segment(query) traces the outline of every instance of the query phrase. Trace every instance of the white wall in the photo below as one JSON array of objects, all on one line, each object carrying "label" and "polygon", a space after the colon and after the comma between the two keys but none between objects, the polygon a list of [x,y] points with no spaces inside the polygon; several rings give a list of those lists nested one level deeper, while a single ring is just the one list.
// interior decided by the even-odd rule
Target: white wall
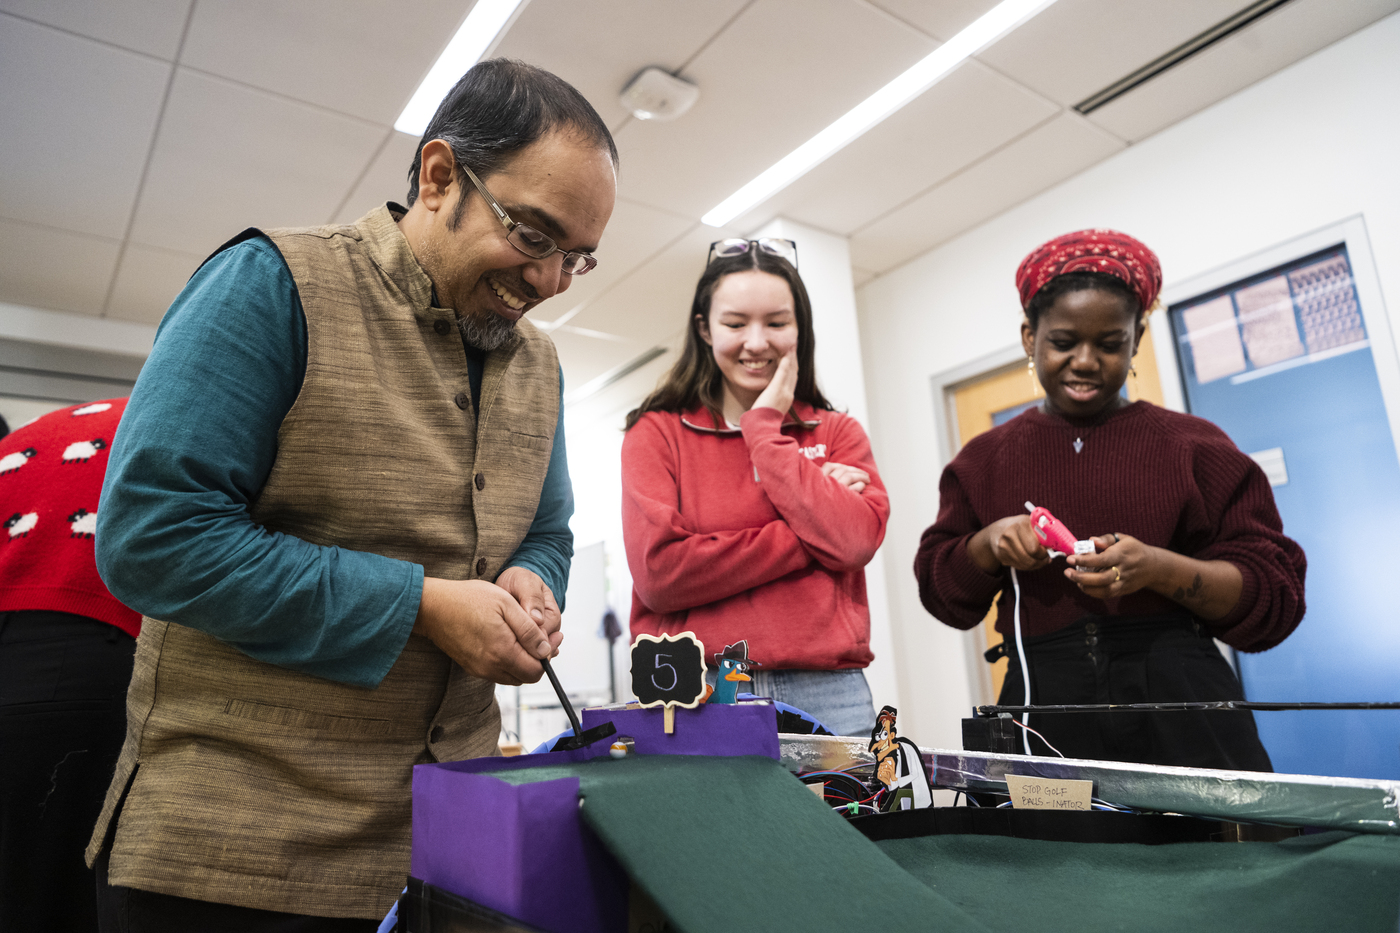
[{"label": "white wall", "polygon": [[1211,107],[861,288],[857,293],[875,451],[896,508],[887,538],[891,619],[900,656],[901,731],[925,746],[960,747],[959,720],[973,701],[965,661],[966,635],[938,623],[921,608],[910,569],[920,533],[937,515],[940,463],[929,377],[1015,343],[1020,316],[1013,273],[1028,250],[1057,234],[1092,226],[1116,227],[1144,241],[1160,256],[1167,286],[1350,216],[1363,215],[1384,294],[1400,297],[1400,14],[1396,14]]}]

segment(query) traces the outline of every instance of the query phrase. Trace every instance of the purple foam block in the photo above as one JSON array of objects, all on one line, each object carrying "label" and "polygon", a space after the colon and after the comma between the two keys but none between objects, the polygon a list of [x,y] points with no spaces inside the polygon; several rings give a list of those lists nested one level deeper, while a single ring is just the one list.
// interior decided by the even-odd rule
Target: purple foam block
[{"label": "purple foam block", "polygon": [[[497,758],[416,766],[414,770],[411,872],[414,877],[533,925],[560,933],[604,933],[626,928],[628,881],[624,872],[578,816],[579,779],[571,778],[514,786],[487,774],[471,773],[484,761],[520,761]],[[559,761],[554,754],[535,756]]]},{"label": "purple foam block", "polygon": [[[667,735],[664,730],[664,711],[662,707],[630,709],[585,708],[581,714],[581,726],[586,730],[608,721],[613,722],[619,735],[633,736],[637,754],[704,755],[721,756],[761,755],[777,760],[780,756],[775,707],[770,703],[742,703],[738,704],[702,704],[695,709],[675,708],[674,733]],[[606,754],[609,742],[605,740],[592,747],[598,749],[594,754]],[[537,757],[552,758],[554,753]]]}]

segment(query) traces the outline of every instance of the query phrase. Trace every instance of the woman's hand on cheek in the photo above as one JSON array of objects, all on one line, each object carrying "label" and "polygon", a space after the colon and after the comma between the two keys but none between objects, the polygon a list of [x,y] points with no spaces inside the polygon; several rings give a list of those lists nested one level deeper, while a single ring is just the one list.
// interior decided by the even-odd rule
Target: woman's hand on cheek
[{"label": "woman's hand on cheek", "polygon": [[1110,534],[1093,538],[1097,552],[1091,555],[1073,555],[1068,558],[1069,565],[1064,574],[1085,593],[1095,598],[1108,599],[1127,595],[1152,585],[1158,568],[1157,550],[1128,535]]},{"label": "woman's hand on cheek", "polygon": [[785,415],[792,407],[798,374],[798,364],[795,345],[778,362],[774,376],[755,402],[753,407],[767,407],[777,410]]}]

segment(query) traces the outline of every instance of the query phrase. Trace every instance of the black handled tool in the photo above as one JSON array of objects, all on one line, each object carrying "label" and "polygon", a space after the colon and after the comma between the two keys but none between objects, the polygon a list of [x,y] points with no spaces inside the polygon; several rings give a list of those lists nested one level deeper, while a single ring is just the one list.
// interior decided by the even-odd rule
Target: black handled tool
[{"label": "black handled tool", "polygon": [[616,733],[615,725],[610,721],[585,731],[581,729],[580,723],[548,659],[541,659],[543,668],[571,724],[574,735],[560,738],[553,747],[552,751],[564,751],[582,748]]}]

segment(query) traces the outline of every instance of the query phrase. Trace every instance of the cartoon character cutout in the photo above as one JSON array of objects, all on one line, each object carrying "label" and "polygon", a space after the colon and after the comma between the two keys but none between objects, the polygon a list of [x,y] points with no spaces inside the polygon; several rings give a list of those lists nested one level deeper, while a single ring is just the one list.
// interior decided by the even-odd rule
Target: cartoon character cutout
[{"label": "cartoon character cutout", "polygon": [[741,640],[735,644],[727,645],[723,651],[714,655],[717,668],[716,684],[706,700],[707,703],[723,704],[736,704],[740,684],[749,682],[753,679],[747,672],[750,668],[761,667],[761,663],[749,658],[747,640]]},{"label": "cartoon character cutout", "polygon": [[897,709],[887,705],[881,709],[871,734],[869,749],[876,757],[876,778],[889,791],[882,806],[883,810],[924,808],[932,805],[931,786],[918,747],[909,739],[899,737],[896,729]]}]

